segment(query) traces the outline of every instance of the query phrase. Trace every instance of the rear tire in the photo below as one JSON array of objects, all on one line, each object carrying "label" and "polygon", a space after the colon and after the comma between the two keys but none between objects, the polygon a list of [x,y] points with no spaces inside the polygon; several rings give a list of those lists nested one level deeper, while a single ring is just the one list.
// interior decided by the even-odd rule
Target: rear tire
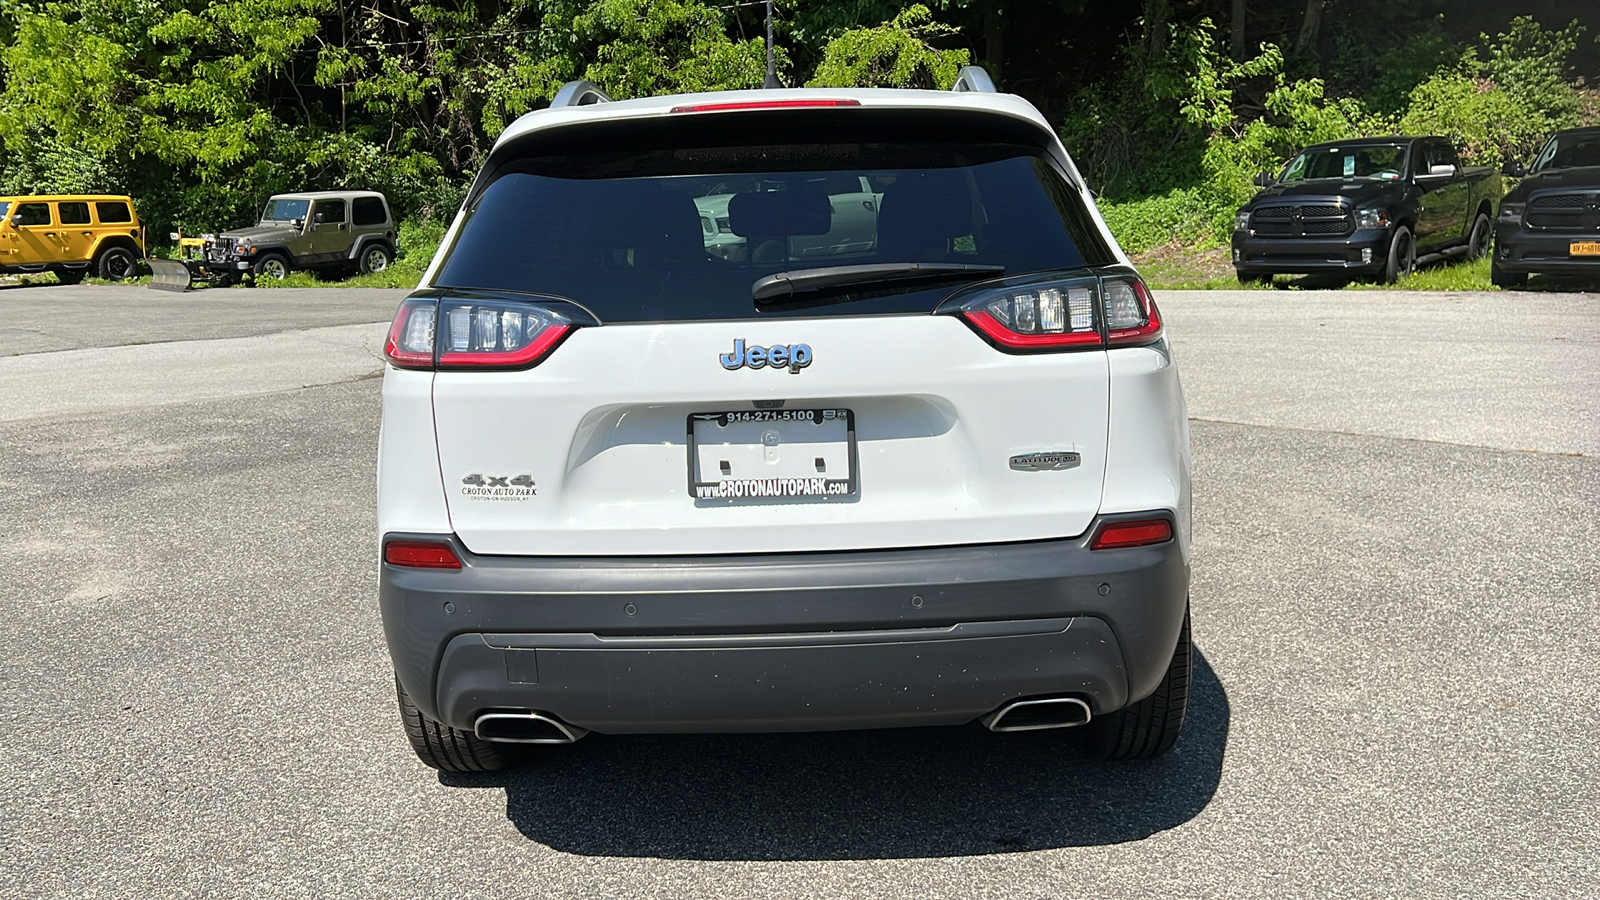
[{"label": "rear tire", "polygon": [[115,246],[103,250],[96,261],[95,266],[98,277],[113,281],[122,281],[137,274],[137,259],[134,253],[126,247]]},{"label": "rear tire", "polygon": [[1169,667],[1159,686],[1150,696],[1119,711],[1095,718],[1085,727],[1088,734],[1090,752],[1097,757],[1110,760],[1151,758],[1167,752],[1178,739],[1184,724],[1192,677],[1192,648],[1189,613],[1187,609]]},{"label": "rear tire", "polygon": [[1415,248],[1414,237],[1410,229],[1404,226],[1398,226],[1392,238],[1383,276],[1384,284],[1395,284],[1401,276],[1408,276],[1415,270]]},{"label": "rear tire", "polygon": [[513,747],[481,740],[475,734],[457,729],[431,719],[419,710],[396,677],[396,693],[404,730],[412,749],[424,764],[442,771],[458,773],[476,773],[501,771],[516,764],[518,755]]},{"label": "rear tire", "polygon": [[1520,287],[1526,284],[1528,277],[1526,273],[1511,273],[1503,271],[1497,263],[1491,263],[1491,282],[1494,286],[1504,288],[1513,288]]},{"label": "rear tire", "polygon": [[372,244],[363,250],[360,257],[359,267],[361,274],[368,274],[385,270],[393,263],[393,255],[389,248],[381,244]]},{"label": "rear tire", "polygon": [[1469,236],[1466,258],[1470,261],[1475,261],[1489,254],[1490,247],[1492,226],[1488,214],[1478,213]]}]

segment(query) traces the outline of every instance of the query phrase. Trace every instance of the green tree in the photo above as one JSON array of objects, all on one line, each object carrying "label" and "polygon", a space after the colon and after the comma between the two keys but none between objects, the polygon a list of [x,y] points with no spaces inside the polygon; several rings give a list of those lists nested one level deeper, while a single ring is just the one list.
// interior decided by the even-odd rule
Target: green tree
[{"label": "green tree", "polygon": [[936,22],[928,8],[919,4],[911,6],[880,26],[849,28],[828,43],[815,73],[807,85],[814,87],[844,87],[848,86],[946,89],[952,85],[961,67],[967,64],[970,55],[966,49],[940,50],[930,42],[955,33],[955,28]]}]

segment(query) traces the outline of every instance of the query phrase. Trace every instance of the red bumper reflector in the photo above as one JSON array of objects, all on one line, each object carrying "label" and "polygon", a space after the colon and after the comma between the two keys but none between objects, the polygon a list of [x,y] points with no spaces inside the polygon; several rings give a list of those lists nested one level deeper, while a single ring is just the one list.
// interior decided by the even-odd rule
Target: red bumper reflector
[{"label": "red bumper reflector", "polygon": [[1141,546],[1166,542],[1172,538],[1172,528],[1170,523],[1164,519],[1109,523],[1102,527],[1091,542],[1091,550],[1097,550]]},{"label": "red bumper reflector", "polygon": [[763,109],[823,107],[860,107],[860,102],[853,99],[795,99],[786,100],[750,101],[715,103],[674,107],[670,113],[687,113]]},{"label": "red bumper reflector", "polygon": [[393,541],[384,546],[384,561],[391,565],[411,567],[460,569],[462,565],[451,546],[447,543],[399,541]]}]

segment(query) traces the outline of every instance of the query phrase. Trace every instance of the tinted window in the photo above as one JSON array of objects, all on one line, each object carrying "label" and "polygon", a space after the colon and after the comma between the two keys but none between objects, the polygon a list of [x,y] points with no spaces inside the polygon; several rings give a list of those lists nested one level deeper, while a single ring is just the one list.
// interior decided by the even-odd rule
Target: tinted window
[{"label": "tinted window", "polygon": [[375,197],[358,197],[352,201],[353,225],[359,226],[381,225],[387,221],[388,215],[383,200]]},{"label": "tinted window", "polygon": [[53,224],[48,203],[23,203],[18,205],[15,221],[18,226],[40,226]]},{"label": "tinted window", "polygon": [[132,217],[130,207],[126,202],[118,201],[103,201],[96,203],[96,212],[101,223],[108,224],[131,223]]},{"label": "tinted window", "polygon": [[1551,140],[1540,154],[1532,167],[1534,171],[1580,167],[1600,167],[1600,134],[1589,133],[1578,135],[1561,135]]},{"label": "tinted window", "polygon": [[[567,157],[515,162],[480,194],[436,281],[439,286],[550,294],[578,302],[608,322],[691,320],[818,314],[815,306],[771,308],[753,304],[752,282],[778,271],[883,262],[943,262],[1003,266],[1007,275],[1105,264],[1111,261],[1069,183],[1034,149],[1017,145],[905,145],[862,143],[810,146],[689,148],[583,160]],[[910,288],[873,285],[849,296],[829,296],[825,315],[928,312],[954,288],[951,284]],[[596,171],[650,172],[646,177],[585,177]]]},{"label": "tinted window", "polygon": [[84,224],[90,224],[91,221],[88,202],[60,202],[58,206],[61,223],[65,225]]},{"label": "tinted window", "polygon": [[1285,182],[1314,179],[1337,178],[1371,178],[1391,180],[1400,178],[1404,174],[1406,147],[1398,144],[1367,144],[1347,147],[1330,147],[1308,150],[1295,157],[1286,168],[1281,180]]},{"label": "tinted window", "polygon": [[345,200],[321,200],[316,203],[313,213],[313,218],[320,216],[324,224],[345,223]]}]

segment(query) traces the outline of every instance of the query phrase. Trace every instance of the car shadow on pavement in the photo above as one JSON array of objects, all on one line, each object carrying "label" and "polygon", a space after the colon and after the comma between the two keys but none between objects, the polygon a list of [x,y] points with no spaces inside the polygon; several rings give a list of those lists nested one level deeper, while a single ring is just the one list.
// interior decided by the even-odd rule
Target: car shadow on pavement
[{"label": "car shadow on pavement", "polygon": [[1189,719],[1178,745],[1161,759],[1132,762],[1102,762],[1085,757],[1072,730],[998,735],[971,727],[795,734],[656,736],[590,736],[572,746],[545,748],[521,769],[495,776],[440,775],[447,786],[506,789],[508,817],[525,837],[563,852],[582,855],[711,860],[817,860],[949,857],[1135,841],[1184,823],[1206,808],[1219,783],[1231,715],[1225,690],[1202,654],[1196,653]]}]

